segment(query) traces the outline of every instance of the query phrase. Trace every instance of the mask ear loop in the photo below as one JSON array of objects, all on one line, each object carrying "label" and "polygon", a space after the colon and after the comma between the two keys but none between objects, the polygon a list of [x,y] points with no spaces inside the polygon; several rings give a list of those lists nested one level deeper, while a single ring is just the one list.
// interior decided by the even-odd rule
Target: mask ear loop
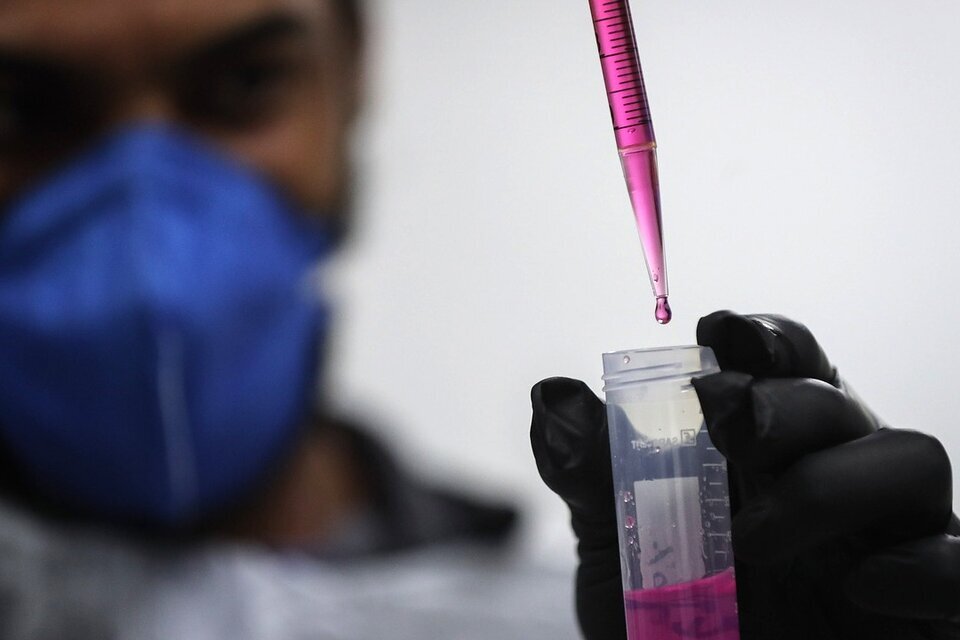
[{"label": "mask ear loop", "polygon": [[171,499],[170,509],[173,514],[180,515],[188,514],[197,503],[199,496],[196,457],[192,439],[186,399],[184,373],[184,348],[182,336],[174,331],[165,328],[157,333],[157,398],[164,439],[164,452],[167,464],[167,481]]}]

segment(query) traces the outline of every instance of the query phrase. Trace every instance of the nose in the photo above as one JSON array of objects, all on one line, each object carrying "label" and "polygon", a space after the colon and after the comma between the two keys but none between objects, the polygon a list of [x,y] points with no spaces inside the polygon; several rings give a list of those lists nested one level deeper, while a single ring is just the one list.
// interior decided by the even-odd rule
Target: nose
[{"label": "nose", "polygon": [[172,124],[177,121],[179,114],[174,100],[159,87],[145,83],[131,88],[122,95],[118,96],[104,124],[106,129],[110,130],[132,124],[144,123],[155,124]]}]

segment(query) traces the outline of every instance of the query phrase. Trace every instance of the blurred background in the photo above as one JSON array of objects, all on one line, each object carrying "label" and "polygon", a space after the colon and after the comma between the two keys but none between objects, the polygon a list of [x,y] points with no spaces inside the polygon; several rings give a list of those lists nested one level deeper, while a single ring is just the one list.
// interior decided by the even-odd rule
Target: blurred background
[{"label": "blurred background", "polygon": [[362,219],[354,242],[332,273],[341,313],[332,369],[337,402],[372,419],[424,475],[451,479],[481,494],[508,494],[528,509],[530,547],[572,563],[573,548],[563,505],[539,482],[528,443],[530,387],[543,377],[578,376],[600,392],[601,351],[693,343],[697,318],[717,309],[783,313],[808,324],[843,375],[890,424],[936,434],[960,466],[959,396],[953,389],[960,346],[954,332],[960,317],[960,220],[960,82],[955,75],[960,62],[960,3],[945,0],[808,2],[758,0],[633,2],[634,19],[659,143],[665,232],[674,322],[660,328],[618,162],[586,0],[526,0],[500,1],[370,0],[372,40],[369,113],[359,157]]}]

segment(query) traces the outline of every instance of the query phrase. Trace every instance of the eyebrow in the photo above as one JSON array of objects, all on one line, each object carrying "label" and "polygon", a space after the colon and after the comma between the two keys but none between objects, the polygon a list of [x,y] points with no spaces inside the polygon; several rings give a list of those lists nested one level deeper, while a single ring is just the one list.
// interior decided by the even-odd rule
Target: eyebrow
[{"label": "eyebrow", "polygon": [[[235,27],[186,53],[182,58],[188,66],[194,62],[228,57],[242,50],[256,47],[278,39],[308,35],[310,28],[305,18],[292,12],[276,11],[254,18]],[[10,48],[0,44],[0,72],[42,81],[63,80],[83,74],[84,69],[68,62],[63,62],[53,57]]]},{"label": "eyebrow", "polygon": [[310,28],[305,19],[295,13],[278,11],[255,18],[236,27],[187,53],[182,59],[188,61],[216,59],[226,57],[240,50],[253,48],[278,39],[308,35]]}]

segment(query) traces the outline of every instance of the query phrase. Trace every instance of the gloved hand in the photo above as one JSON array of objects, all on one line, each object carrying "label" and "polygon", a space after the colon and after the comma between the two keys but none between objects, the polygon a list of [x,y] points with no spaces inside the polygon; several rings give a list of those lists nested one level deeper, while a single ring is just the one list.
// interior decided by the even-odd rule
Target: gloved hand
[{"label": "gloved hand", "polygon": [[[887,429],[845,386],[806,327],[777,315],[745,316],[720,311],[699,321],[697,342],[713,348],[723,372],[694,380],[711,439],[729,462],[735,552],[742,640],[943,640],[960,638],[960,536],[960,523],[952,514],[952,483],[949,459],[938,440],[916,432]],[[570,506],[580,559],[576,587],[578,616],[586,640],[618,640],[626,637],[605,405],[580,381],[553,377],[533,387],[532,446],[542,478]]]}]

